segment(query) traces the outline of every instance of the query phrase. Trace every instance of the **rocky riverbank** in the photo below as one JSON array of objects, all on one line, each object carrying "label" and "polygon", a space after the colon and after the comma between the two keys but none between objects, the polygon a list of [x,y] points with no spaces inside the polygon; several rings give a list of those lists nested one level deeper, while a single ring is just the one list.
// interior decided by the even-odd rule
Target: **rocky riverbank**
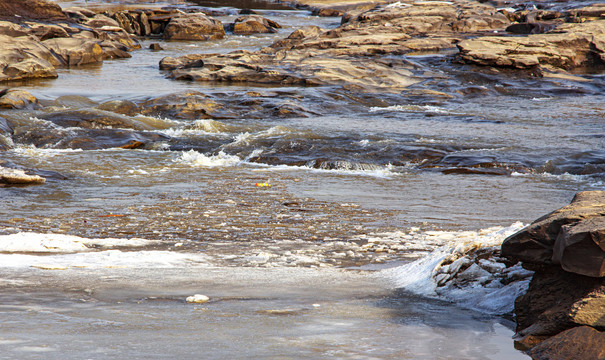
[{"label": "rocky riverbank", "polygon": [[520,260],[524,267],[535,272],[527,293],[517,298],[515,306],[519,347],[527,350],[534,359],[605,359],[605,283],[605,191],[579,192],[569,205],[544,216],[523,230],[505,240],[502,246],[502,254],[515,262]]}]

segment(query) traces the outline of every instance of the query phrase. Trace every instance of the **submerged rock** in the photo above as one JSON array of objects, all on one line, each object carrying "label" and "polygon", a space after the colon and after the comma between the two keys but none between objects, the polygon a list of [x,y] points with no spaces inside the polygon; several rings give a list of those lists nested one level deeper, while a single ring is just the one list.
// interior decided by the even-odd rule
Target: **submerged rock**
[{"label": "submerged rock", "polygon": [[40,107],[38,99],[28,92],[23,90],[7,90],[5,91],[0,91],[0,108],[15,109],[36,109]]},{"label": "submerged rock", "polygon": [[28,175],[22,170],[7,168],[0,166],[0,186],[21,185],[26,185],[41,184],[45,182],[45,178],[37,175]]}]

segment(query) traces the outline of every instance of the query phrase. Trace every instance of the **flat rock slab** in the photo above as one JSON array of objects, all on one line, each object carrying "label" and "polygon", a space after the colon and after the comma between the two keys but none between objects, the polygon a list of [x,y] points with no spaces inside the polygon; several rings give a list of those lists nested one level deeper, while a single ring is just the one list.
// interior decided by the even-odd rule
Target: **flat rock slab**
[{"label": "flat rock slab", "polygon": [[30,175],[26,174],[23,170],[1,167],[0,168],[0,186],[15,185],[28,185],[41,184],[45,182],[45,178],[37,175]]},{"label": "flat rock slab", "polygon": [[532,35],[521,37],[488,36],[465,40],[458,44],[461,58],[467,62],[480,65],[524,69],[540,66],[552,67],[567,70],[582,67],[596,66],[605,63],[605,19],[577,24],[564,24],[549,33]]}]

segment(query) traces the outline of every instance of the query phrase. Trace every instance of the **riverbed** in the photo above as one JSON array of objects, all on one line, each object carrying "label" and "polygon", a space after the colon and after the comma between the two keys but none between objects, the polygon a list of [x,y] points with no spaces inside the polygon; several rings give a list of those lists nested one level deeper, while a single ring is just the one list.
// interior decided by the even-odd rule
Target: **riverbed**
[{"label": "riverbed", "polygon": [[[458,95],[452,97],[357,94],[337,88],[279,87],[174,81],[157,66],[163,57],[260,49],[306,25],[336,28],[341,18],[312,16],[311,11],[250,3],[259,13],[283,25],[276,34],[244,36],[229,34],[222,40],[198,42],[140,39],[141,49],[131,52],[132,57],[79,68],[59,69],[58,79],[23,82],[14,87],[29,91],[39,99],[43,109],[0,111],[21,125],[24,132],[43,127],[59,139],[74,130],[51,126],[45,117],[59,111],[93,109],[109,101],[126,100],[138,103],[169,94],[197,91],[215,99],[235,102],[258,98],[279,108],[293,103],[304,106],[303,112],[191,119],[133,116],[130,120],[163,137],[143,149],[86,149],[54,142],[41,146],[20,143],[0,154],[0,159],[15,167],[34,170],[47,177],[45,185],[0,188],[0,321],[0,358],[132,358],[405,359],[523,359],[528,357],[513,348],[514,323],[510,316],[513,296],[524,284],[490,297],[499,287],[474,284],[465,296],[455,289],[439,292],[430,275],[437,263],[463,243],[496,248],[499,241],[545,213],[567,204],[577,191],[602,189],[605,176],[602,74],[578,74],[587,82],[496,75],[466,70],[448,61],[449,51],[406,55],[405,59],[434,74],[435,87]],[[219,5],[222,23],[233,21],[240,9]],[[93,0],[58,2],[63,6],[110,6]],[[201,304],[186,303],[186,297],[196,294],[206,294],[211,301]],[[192,6],[184,1],[147,4],[151,6]],[[150,51],[149,44],[158,42],[164,50]],[[442,83],[439,73],[449,75]]]}]

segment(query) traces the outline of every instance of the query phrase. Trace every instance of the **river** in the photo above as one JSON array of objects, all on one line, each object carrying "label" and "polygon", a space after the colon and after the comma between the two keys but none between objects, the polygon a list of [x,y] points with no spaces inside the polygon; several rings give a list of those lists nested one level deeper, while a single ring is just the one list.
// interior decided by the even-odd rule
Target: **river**
[{"label": "river", "polygon": [[[158,61],[167,56],[259,49],[305,25],[337,28],[341,19],[314,17],[309,11],[245,3],[283,26],[276,34],[245,36],[228,35],[222,40],[195,42],[143,39],[131,59],[107,60],[101,65],[59,70],[59,78],[20,83],[17,87],[36,95],[44,109],[0,111],[1,115],[21,124],[23,133],[43,128],[58,140],[39,147],[23,143],[0,154],[0,160],[21,168],[35,169],[48,180],[41,186],[0,188],[0,358],[63,359],[147,358],[270,359],[524,359],[528,357],[513,348],[514,323],[507,314],[515,293],[501,294],[482,301],[497,289],[486,285],[438,292],[429,275],[435,265],[462,243],[496,247],[504,238],[545,213],[567,204],[577,191],[602,189],[605,175],[603,74],[580,74],[589,81],[541,80],[519,76],[497,78],[477,72],[460,71],[455,64],[441,62],[449,53],[412,54],[404,57],[430,71],[448,73],[450,80],[435,86],[465,96],[416,100],[397,95],[352,94],[336,88],[329,92],[311,87],[263,87],[175,81],[158,69]],[[162,136],[163,140],[143,149],[86,149],[59,144],[75,130],[51,126],[45,117],[60,111],[90,109],[115,99],[137,102],[185,91],[197,91],[218,99],[250,101],[252,91],[280,106],[294,100],[305,107],[304,115],[246,116],[188,120],[160,117],[131,116],[130,120]],[[107,7],[109,2],[60,1],[61,6]],[[222,5],[222,23],[233,21],[239,9]],[[186,296],[206,294],[211,301],[201,304],[185,303]],[[150,43],[160,43],[163,51],[148,50]],[[203,6],[219,6],[214,2],[199,2]]]}]

